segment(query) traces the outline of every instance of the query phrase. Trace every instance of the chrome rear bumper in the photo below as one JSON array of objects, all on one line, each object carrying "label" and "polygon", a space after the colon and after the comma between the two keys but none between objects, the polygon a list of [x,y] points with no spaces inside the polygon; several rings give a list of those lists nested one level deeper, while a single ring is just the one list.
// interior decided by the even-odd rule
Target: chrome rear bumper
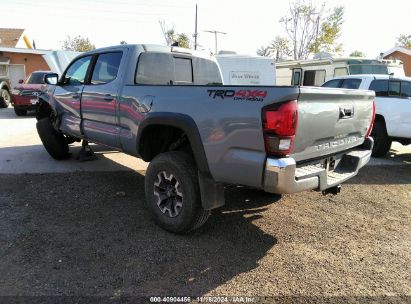
[{"label": "chrome rear bumper", "polygon": [[366,138],[364,144],[347,152],[338,154],[334,156],[335,160],[335,165],[333,170],[329,170],[321,166],[322,160],[320,160],[316,163],[311,163],[307,165],[298,166],[293,158],[283,158],[277,159],[271,158],[267,158],[265,167],[264,184],[264,191],[268,192],[281,194],[286,193],[294,193],[309,190],[317,190],[321,191],[338,185],[356,175],[360,169],[368,163],[370,159],[373,145],[373,138]]}]

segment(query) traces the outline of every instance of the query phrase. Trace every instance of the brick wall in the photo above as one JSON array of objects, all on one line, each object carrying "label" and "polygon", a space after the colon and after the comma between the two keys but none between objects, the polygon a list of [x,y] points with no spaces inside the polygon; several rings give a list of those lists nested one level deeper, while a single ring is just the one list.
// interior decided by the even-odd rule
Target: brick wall
[{"label": "brick wall", "polygon": [[23,64],[25,65],[25,69],[26,75],[27,76],[34,71],[41,70],[50,70],[50,69],[46,62],[43,58],[42,55],[36,54],[13,53],[8,52],[4,52],[2,57],[6,57],[10,59],[10,64]]}]

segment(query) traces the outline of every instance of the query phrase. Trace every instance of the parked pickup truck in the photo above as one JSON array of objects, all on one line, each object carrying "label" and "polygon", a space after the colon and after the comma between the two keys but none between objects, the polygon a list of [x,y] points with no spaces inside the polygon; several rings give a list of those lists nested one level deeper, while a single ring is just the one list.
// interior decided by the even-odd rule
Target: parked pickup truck
[{"label": "parked pickup truck", "polygon": [[187,49],[148,45],[125,45],[100,49],[85,53],[73,60],[57,82],[58,74],[46,74],[45,81],[49,84],[39,99],[37,130],[48,153],[57,160],[68,157],[68,143],[80,139],[106,145],[150,162],[145,177],[145,191],[148,210],[156,222],[167,230],[178,233],[188,232],[201,226],[209,218],[210,210],[224,205],[224,187],[228,184],[240,184],[274,193],[293,193],[311,189],[336,192],[342,182],[354,176],[370,159],[373,139],[369,136],[373,121],[374,92],[303,87],[248,86],[223,86],[219,69],[214,60],[192,53]]},{"label": "parked pickup truck", "polygon": [[334,78],[323,84],[323,87],[345,88],[367,90],[371,90],[375,92],[376,96],[375,100],[376,110],[375,122],[372,130],[371,135],[375,141],[372,156],[377,157],[385,156],[390,149],[392,141],[397,141],[404,145],[411,144],[411,77],[395,77],[388,75],[348,75]]},{"label": "parked pickup truck", "polygon": [[11,102],[14,108],[15,114],[18,116],[25,116],[27,113],[27,111],[34,110],[36,109],[36,105],[38,101],[38,96],[40,95],[41,91],[45,85],[44,82],[44,76],[52,71],[35,71],[28,76],[26,80],[20,80],[19,83],[11,92],[12,95]]}]

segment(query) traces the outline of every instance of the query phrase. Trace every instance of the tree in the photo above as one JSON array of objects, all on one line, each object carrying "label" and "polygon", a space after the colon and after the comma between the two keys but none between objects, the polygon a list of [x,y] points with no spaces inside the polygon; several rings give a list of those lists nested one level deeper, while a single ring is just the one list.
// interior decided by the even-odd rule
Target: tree
[{"label": "tree", "polygon": [[257,55],[268,57],[275,57],[275,60],[278,61],[286,56],[291,56],[292,52],[290,48],[290,41],[286,38],[280,36],[276,36],[276,38],[267,46],[261,46],[261,48],[257,50]]},{"label": "tree", "polygon": [[261,46],[257,51],[257,55],[266,57],[270,57],[272,54],[272,49],[271,51],[270,46]]},{"label": "tree", "polygon": [[276,37],[271,43],[269,47],[270,47],[272,54],[275,54],[275,58],[277,62],[278,61],[286,56],[291,56],[292,52],[290,48],[290,41],[286,38],[278,36],[276,36]]},{"label": "tree", "polygon": [[341,28],[343,23],[344,7],[335,7],[330,15],[328,15],[319,25],[320,29],[313,43],[309,47],[311,52],[315,53],[322,52],[342,52],[342,44],[337,42],[338,39],[341,35]]},{"label": "tree", "polygon": [[284,23],[286,31],[292,46],[292,54],[295,60],[306,59],[310,52],[310,46],[314,41],[318,32],[319,24],[324,5],[319,9],[311,3],[307,3],[304,1],[298,0],[298,1],[290,4],[289,11],[289,15],[280,19],[280,22]]},{"label": "tree", "polygon": [[79,35],[78,36],[71,38],[69,35],[62,43],[62,48],[66,50],[78,51],[79,52],[84,52],[96,49],[95,45],[92,44],[88,38],[85,38]]},{"label": "tree", "polygon": [[322,4],[319,8],[306,0],[300,0],[290,4],[288,15],[280,19],[280,22],[284,23],[286,31],[290,41],[292,54],[295,60],[304,59],[308,58],[310,53],[316,53],[321,51],[336,52],[341,51],[342,45],[336,42],[341,33],[341,26],[343,22],[344,7],[338,7],[334,8],[331,14],[323,18],[325,4]]},{"label": "tree", "polygon": [[122,40],[120,43],[120,45],[126,45],[128,43],[126,41]]},{"label": "tree", "polygon": [[401,34],[397,39],[397,45],[408,48],[411,48],[411,35],[409,35]]},{"label": "tree", "polygon": [[349,55],[351,57],[365,57],[365,53],[364,53],[361,51],[356,50]]},{"label": "tree", "polygon": [[175,26],[167,26],[167,25],[164,20],[159,20],[159,23],[166,41],[167,45],[171,45],[177,42],[180,47],[189,48],[190,48],[190,39],[188,35],[184,33],[177,33],[175,30]]},{"label": "tree", "polygon": [[188,35],[184,33],[179,33],[181,34],[177,34],[176,42],[178,42],[178,45],[181,47],[186,48],[190,48],[189,43],[190,45],[190,39]]}]

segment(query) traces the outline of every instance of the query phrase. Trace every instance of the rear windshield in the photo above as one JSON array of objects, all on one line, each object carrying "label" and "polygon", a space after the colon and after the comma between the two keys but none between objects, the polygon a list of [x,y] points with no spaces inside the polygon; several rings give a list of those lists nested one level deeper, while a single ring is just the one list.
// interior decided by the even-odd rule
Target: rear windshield
[{"label": "rear windshield", "polygon": [[47,73],[32,73],[27,79],[25,82],[27,84],[44,84],[44,75]]},{"label": "rear windshield", "polygon": [[365,64],[361,65],[360,64],[356,65],[351,65],[349,66],[349,70],[351,75],[366,74],[383,74],[387,75],[388,71],[387,66],[383,65],[375,65]]},{"label": "rear windshield", "polygon": [[155,52],[145,52],[140,55],[136,72],[135,81],[137,84],[160,85],[185,85],[189,84],[200,85],[221,85],[222,81],[220,73],[217,65],[214,61],[206,59],[180,55],[176,54]]}]

